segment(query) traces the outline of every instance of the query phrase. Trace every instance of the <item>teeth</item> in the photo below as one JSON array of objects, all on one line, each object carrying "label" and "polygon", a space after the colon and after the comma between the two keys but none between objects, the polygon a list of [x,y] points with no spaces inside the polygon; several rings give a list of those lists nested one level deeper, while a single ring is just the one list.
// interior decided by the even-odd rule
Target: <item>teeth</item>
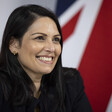
[{"label": "teeth", "polygon": [[51,56],[50,58],[46,57],[39,57],[40,60],[47,61],[52,61],[52,60]]}]

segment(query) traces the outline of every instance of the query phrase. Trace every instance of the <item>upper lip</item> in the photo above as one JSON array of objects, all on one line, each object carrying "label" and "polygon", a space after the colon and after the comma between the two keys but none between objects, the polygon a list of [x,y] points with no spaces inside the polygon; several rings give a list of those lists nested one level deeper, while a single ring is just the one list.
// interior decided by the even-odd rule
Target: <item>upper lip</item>
[{"label": "upper lip", "polygon": [[56,57],[53,55],[40,55],[35,57],[39,58],[37,57],[43,57],[52,58]]}]

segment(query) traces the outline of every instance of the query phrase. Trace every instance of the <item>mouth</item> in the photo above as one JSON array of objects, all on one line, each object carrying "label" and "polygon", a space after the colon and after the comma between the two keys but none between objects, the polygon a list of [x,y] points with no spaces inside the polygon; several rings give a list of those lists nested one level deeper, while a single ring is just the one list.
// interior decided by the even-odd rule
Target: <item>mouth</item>
[{"label": "mouth", "polygon": [[52,64],[54,59],[54,57],[52,56],[36,56],[37,59],[42,62],[46,64]]}]

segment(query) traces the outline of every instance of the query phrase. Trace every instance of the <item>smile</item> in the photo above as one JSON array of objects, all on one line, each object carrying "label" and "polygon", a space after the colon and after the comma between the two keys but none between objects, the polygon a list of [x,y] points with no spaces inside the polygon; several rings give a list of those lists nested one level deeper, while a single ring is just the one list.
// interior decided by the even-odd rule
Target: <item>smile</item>
[{"label": "smile", "polygon": [[40,61],[48,64],[52,64],[53,62],[53,57],[49,57],[41,56],[37,56],[37,57]]}]

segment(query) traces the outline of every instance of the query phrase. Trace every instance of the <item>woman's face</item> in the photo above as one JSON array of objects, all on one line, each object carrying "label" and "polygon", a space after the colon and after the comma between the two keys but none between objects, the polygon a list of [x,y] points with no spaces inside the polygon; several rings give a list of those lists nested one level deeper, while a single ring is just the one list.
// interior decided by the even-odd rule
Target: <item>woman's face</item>
[{"label": "woman's face", "polygon": [[42,17],[38,19],[30,26],[30,27],[26,33],[25,33],[23,37],[21,46],[16,48],[16,50],[18,54],[18,59],[23,68],[26,72],[27,74],[32,75],[34,74],[39,75],[47,74],[51,72],[56,64],[56,63],[61,52],[61,47],[60,43],[61,37],[58,30],[56,25],[54,21],[51,19],[47,17]]}]

